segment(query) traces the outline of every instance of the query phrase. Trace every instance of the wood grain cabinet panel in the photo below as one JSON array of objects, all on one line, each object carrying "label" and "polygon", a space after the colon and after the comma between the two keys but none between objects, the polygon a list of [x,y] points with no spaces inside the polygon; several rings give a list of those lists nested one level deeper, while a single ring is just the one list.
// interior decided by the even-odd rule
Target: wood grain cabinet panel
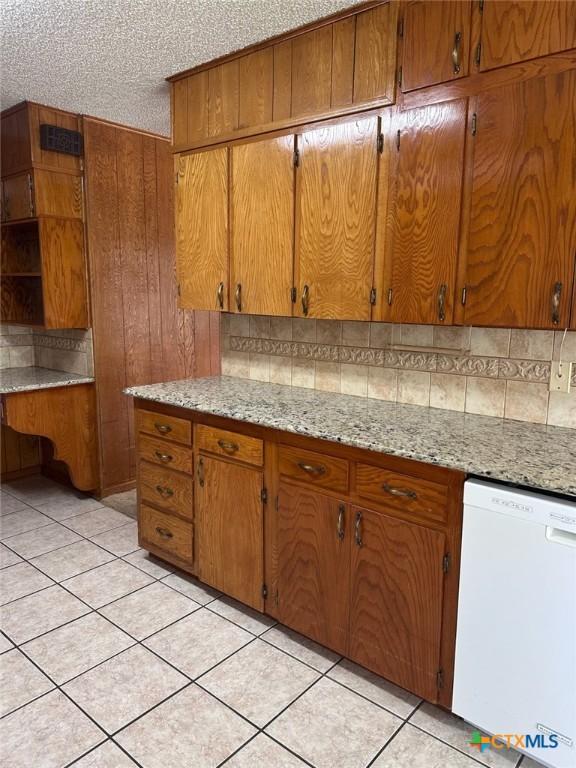
[{"label": "wood grain cabinet panel", "polygon": [[373,281],[375,222],[378,118],[371,118],[306,132],[298,137],[300,160],[296,207],[295,283],[299,291],[295,312],[298,316],[359,320],[369,320],[371,313],[370,295]]},{"label": "wood grain cabinet panel", "polygon": [[139,543],[144,547],[160,554],[166,554],[170,557],[174,557],[190,566],[193,562],[193,528],[192,524],[143,504],[139,507],[138,521]]},{"label": "wood grain cabinet panel", "polygon": [[389,2],[358,14],[356,20],[355,52],[354,59],[354,104],[377,100],[386,103],[393,103],[395,91],[398,4]]},{"label": "wood grain cabinet panel", "polygon": [[32,173],[24,173],[2,179],[2,221],[14,221],[22,219],[31,218],[35,216],[35,207],[33,185],[33,177]]},{"label": "wood grain cabinet panel", "polygon": [[333,24],[332,61],[331,104],[332,108],[344,107],[353,103],[354,87],[354,68],[356,25],[356,17],[348,17]]},{"label": "wood grain cabinet panel", "polygon": [[55,171],[35,169],[33,185],[36,216],[54,216],[65,218],[83,219],[82,180],[80,176]]},{"label": "wood grain cabinet panel", "polygon": [[84,231],[82,222],[69,219],[41,218],[38,223],[39,239],[42,258],[42,284],[44,315],[44,327],[49,328],[85,328],[89,327],[86,267],[84,255]]},{"label": "wood grain cabinet panel", "polygon": [[285,136],[274,139],[234,146],[231,151],[231,287],[234,292],[232,311],[256,314],[290,316],[292,312],[291,291],[293,284],[294,176],[293,162],[294,136]]},{"label": "wood grain cabinet panel", "polygon": [[350,525],[354,527],[351,563],[350,629],[349,657],[353,660],[401,686],[433,702],[438,699],[437,675],[439,670],[442,616],[444,534],[421,526],[394,519],[370,510],[353,506]]},{"label": "wood grain cabinet panel", "polygon": [[292,41],[292,94],[291,117],[329,111],[331,102],[332,64],[332,25],[327,25],[295,37]]},{"label": "wood grain cabinet panel", "polygon": [[405,5],[403,23],[402,74],[401,85],[403,91],[408,91],[460,78],[467,75],[470,45],[471,0],[412,0]]},{"label": "wood grain cabinet panel", "polygon": [[193,481],[191,476],[174,470],[145,461],[141,461],[139,467],[139,486],[141,499],[145,502],[168,512],[173,513],[185,519],[192,520],[193,516]]},{"label": "wood grain cabinet panel", "polygon": [[220,148],[179,157],[177,169],[176,208],[176,254],[178,278],[180,289],[180,305],[181,309],[227,310],[228,304],[228,148]]},{"label": "wood grain cabinet panel", "polygon": [[263,505],[261,497],[263,482],[262,471],[238,464],[202,455],[197,458],[197,471],[195,523],[197,527],[197,557],[198,575],[201,580],[248,605],[259,610],[263,610]]},{"label": "wood grain cabinet panel", "polygon": [[303,488],[282,480],[279,489],[277,517],[277,550],[278,564],[276,616],[281,622],[342,654],[347,654],[350,575],[350,547],[351,525],[348,506],[313,489]]},{"label": "wood grain cabinet panel", "polygon": [[189,474],[193,473],[193,460],[191,448],[167,441],[163,439],[150,436],[141,433],[138,438],[138,453],[140,459]]},{"label": "wood grain cabinet panel", "polygon": [[171,416],[161,413],[140,408],[135,410],[136,428],[139,432],[150,434],[156,437],[162,437],[169,441],[173,441],[187,445],[191,445],[192,441],[192,427],[191,422],[187,419]]},{"label": "wood grain cabinet panel", "polygon": [[257,466],[263,466],[263,440],[239,433],[199,424],[195,428],[195,445],[197,449]]},{"label": "wood grain cabinet panel", "polygon": [[[465,99],[399,113],[392,125],[396,132],[392,163],[390,202],[390,226],[383,246],[386,250],[383,289],[380,293],[382,318],[390,321],[409,323],[452,323],[458,254],[467,106]],[[380,183],[384,185],[390,180],[380,177]]]},{"label": "wood grain cabinet panel", "polygon": [[509,87],[491,90],[480,95],[475,109],[477,116],[471,186],[471,206],[466,263],[466,289],[465,322],[481,325],[512,327],[564,327],[568,324],[576,245],[576,178],[574,172],[574,148],[576,137],[576,70],[533,79]]},{"label": "wood grain cabinet panel", "polygon": [[212,68],[208,70],[208,135],[212,137],[229,133],[238,129],[239,111],[239,71],[238,60],[233,60]]},{"label": "wood grain cabinet panel", "polygon": [[239,59],[239,129],[272,122],[273,110],[273,48],[269,47],[243,57]]},{"label": "wood grain cabinet panel", "polygon": [[576,47],[576,9],[572,0],[485,0],[482,13],[480,70],[488,70],[551,54]]},{"label": "wood grain cabinet panel", "polygon": [[273,120],[281,120],[289,118],[291,114],[292,104],[292,40],[288,39],[273,46]]},{"label": "wood grain cabinet panel", "polygon": [[25,170],[30,167],[32,161],[31,152],[31,145],[29,111],[26,105],[20,105],[11,110],[6,110],[2,116],[1,130],[2,138],[0,145],[2,174],[7,176]]},{"label": "wood grain cabinet panel", "polygon": [[349,485],[349,464],[347,460],[329,456],[319,453],[282,445],[278,452],[278,466],[280,474],[293,479],[327,489],[336,493],[347,494]]}]

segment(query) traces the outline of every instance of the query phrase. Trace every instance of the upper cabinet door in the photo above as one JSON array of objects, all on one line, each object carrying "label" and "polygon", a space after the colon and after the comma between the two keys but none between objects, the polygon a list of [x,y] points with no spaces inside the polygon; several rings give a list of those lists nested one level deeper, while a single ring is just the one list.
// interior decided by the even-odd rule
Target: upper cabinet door
[{"label": "upper cabinet door", "polygon": [[372,118],[324,128],[302,134],[297,141],[300,153],[297,188],[295,282],[298,292],[295,314],[308,317],[360,320],[369,320],[371,313],[370,297],[373,278],[375,223],[378,119]]},{"label": "upper cabinet door", "polygon": [[[397,37],[397,21],[398,7],[397,3],[389,2],[358,14],[356,18],[356,27],[354,61],[354,104],[377,100],[392,103],[394,99]],[[333,71],[333,93],[335,83]]]},{"label": "upper cabinet door", "polygon": [[[415,323],[451,323],[453,318],[453,302],[457,264],[466,123],[466,99],[424,107],[399,114],[392,127],[394,145],[391,166],[390,222],[388,237],[384,237],[385,260],[383,289],[381,293],[382,319],[396,322]],[[381,174],[380,183],[386,185],[387,179]]]},{"label": "upper cabinet door", "polygon": [[403,45],[401,87],[404,92],[464,77],[468,74],[468,61],[469,57],[471,4],[470,0],[413,0],[405,5],[403,24]]},{"label": "upper cabinet door", "polygon": [[176,198],[176,245],[177,267],[180,295],[180,307],[184,309],[226,310],[228,305],[228,151],[225,147],[178,158]]},{"label": "upper cabinet door", "polygon": [[323,113],[329,111],[331,103],[332,53],[332,26],[328,25],[295,37],[292,41],[292,116],[297,116],[315,113]]},{"label": "upper cabinet door", "polygon": [[480,70],[487,70],[551,54],[576,47],[576,10],[572,0],[485,0],[482,15]]},{"label": "upper cabinet door", "polygon": [[576,137],[576,71],[573,70],[485,92],[478,97],[476,134],[474,138],[471,199],[467,254],[465,309],[465,323],[510,327],[563,327],[568,323],[576,244],[576,175],[574,169],[574,148]]},{"label": "upper cabinet door", "polygon": [[293,161],[294,136],[286,136],[275,139],[234,146],[231,151],[231,282],[234,297],[230,305],[234,311],[252,314],[281,315],[288,316],[292,314],[291,291],[293,284],[294,175]]}]

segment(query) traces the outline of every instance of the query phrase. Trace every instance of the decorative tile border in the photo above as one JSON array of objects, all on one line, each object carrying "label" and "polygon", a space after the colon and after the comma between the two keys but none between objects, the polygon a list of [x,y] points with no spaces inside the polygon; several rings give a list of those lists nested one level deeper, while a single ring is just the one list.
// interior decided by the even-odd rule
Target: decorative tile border
[{"label": "decorative tile border", "polygon": [[34,346],[73,352],[77,352],[86,353],[88,350],[88,344],[86,340],[77,339],[59,336],[47,335],[43,335],[35,333],[34,336]]}]

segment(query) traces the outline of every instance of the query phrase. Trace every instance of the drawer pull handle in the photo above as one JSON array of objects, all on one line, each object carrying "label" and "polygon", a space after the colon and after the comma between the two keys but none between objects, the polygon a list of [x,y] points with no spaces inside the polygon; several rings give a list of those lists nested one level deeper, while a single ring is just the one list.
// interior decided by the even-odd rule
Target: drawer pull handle
[{"label": "drawer pull handle", "polygon": [[454,38],[454,43],[452,52],[453,74],[460,74],[461,64],[461,56],[462,32],[456,32]]},{"label": "drawer pull handle", "polygon": [[159,495],[166,499],[172,497],[174,494],[174,490],[166,486],[156,485],[156,487],[155,488]]},{"label": "drawer pull handle", "polygon": [[201,456],[198,461],[197,474],[198,482],[200,487],[204,487],[205,480],[204,475],[204,462]]},{"label": "drawer pull handle", "polygon": [[362,530],[362,512],[357,512],[355,520],[355,544],[359,547],[363,547]]},{"label": "drawer pull handle", "polygon": [[309,287],[307,284],[303,287],[301,299],[302,307],[303,316],[307,316],[309,312]]},{"label": "drawer pull handle", "polygon": [[558,325],[560,320],[560,306],[563,283],[557,281],[554,285],[552,299],[552,303],[551,320],[554,325]]},{"label": "drawer pull handle", "polygon": [[391,495],[399,497],[404,497],[412,499],[417,499],[417,493],[413,490],[409,489],[397,488],[392,486],[387,483],[382,483],[382,490]]},{"label": "drawer pull handle", "polygon": [[242,312],[242,287],[240,283],[238,283],[236,287],[235,294],[235,299],[236,305],[238,312]]},{"label": "drawer pull handle", "polygon": [[319,476],[317,477],[323,476],[326,472],[325,466],[321,465],[316,466],[308,464],[304,462],[298,462],[298,466],[304,471],[313,476]]},{"label": "drawer pull handle", "polygon": [[222,309],[224,308],[224,283],[220,282],[217,289],[217,303],[219,308]]},{"label": "drawer pull handle", "polygon": [[155,451],[155,454],[158,459],[164,463],[168,463],[172,461],[173,460],[173,456],[159,451]]},{"label": "drawer pull handle", "polygon": [[439,320],[444,321],[446,317],[446,299],[447,285],[443,283],[439,288],[437,300],[438,308],[438,316]]},{"label": "drawer pull handle", "polygon": [[338,513],[337,530],[338,539],[342,541],[344,538],[345,532],[344,534],[345,511],[345,504],[340,504],[338,509]]},{"label": "drawer pull handle", "polygon": [[161,434],[167,434],[171,432],[172,431],[172,427],[166,424],[162,424],[158,422],[154,424],[155,429]]},{"label": "drawer pull handle", "polygon": [[222,438],[217,441],[219,447],[227,453],[232,454],[239,450],[239,445],[233,442],[223,440]]},{"label": "drawer pull handle", "polygon": [[157,526],[155,530],[160,537],[164,539],[169,539],[173,538],[173,536],[172,532],[166,529],[159,526]]}]

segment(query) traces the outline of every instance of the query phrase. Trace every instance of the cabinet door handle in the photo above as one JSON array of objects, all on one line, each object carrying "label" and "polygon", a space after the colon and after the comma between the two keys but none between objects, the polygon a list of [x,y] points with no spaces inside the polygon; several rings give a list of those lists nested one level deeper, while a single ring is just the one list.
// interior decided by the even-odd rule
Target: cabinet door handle
[{"label": "cabinet door handle", "polygon": [[561,282],[556,282],[553,289],[552,299],[551,308],[552,306],[551,317],[552,322],[554,325],[558,325],[560,320],[560,304],[563,285]]},{"label": "cabinet door handle", "polygon": [[438,304],[438,316],[441,321],[445,321],[445,306],[446,300],[447,284],[441,284],[438,292],[438,296],[437,300]]},{"label": "cabinet door handle", "polygon": [[461,67],[461,50],[462,36],[461,32],[456,32],[454,38],[454,44],[452,52],[453,72],[455,74],[459,74]]},{"label": "cabinet door handle", "polygon": [[301,300],[302,305],[302,309],[304,316],[307,316],[309,311],[309,287],[306,283],[303,288]]},{"label": "cabinet door handle", "polygon": [[155,489],[161,497],[166,499],[171,497],[175,494],[172,488],[166,486],[156,485]]},{"label": "cabinet door handle", "polygon": [[316,465],[318,466],[308,464],[304,462],[298,462],[298,466],[304,471],[311,475],[316,476],[323,476],[326,472],[325,466],[321,465]]},{"label": "cabinet door handle", "polygon": [[217,289],[217,303],[220,309],[224,309],[224,283],[220,282]]},{"label": "cabinet door handle", "polygon": [[345,518],[345,505],[340,503],[338,510],[337,531],[337,535],[339,540],[343,540],[345,534],[344,530]]},{"label": "cabinet door handle", "polygon": [[362,530],[362,512],[357,512],[355,520],[355,544],[359,547],[363,547]]},{"label": "cabinet door handle", "polygon": [[399,497],[404,497],[409,498],[413,500],[417,498],[417,494],[414,490],[410,489],[400,488],[394,487],[386,483],[382,483],[382,490],[387,493],[394,496]]},{"label": "cabinet door handle", "polygon": [[197,474],[198,482],[200,487],[204,487],[205,480],[204,473],[204,464],[203,459],[201,456],[198,461]]},{"label": "cabinet door handle", "polygon": [[219,447],[227,453],[233,454],[239,450],[239,445],[233,442],[223,440],[219,439],[217,442]]},{"label": "cabinet door handle", "polygon": [[242,291],[242,288],[240,283],[238,283],[236,287],[235,294],[235,300],[237,309],[240,313],[242,310],[242,299],[241,295]]},{"label": "cabinet door handle", "polygon": [[35,213],[34,190],[33,185],[33,180],[32,175],[28,172],[28,187],[29,203],[30,217],[34,217]]},{"label": "cabinet door handle", "polygon": [[157,526],[155,530],[161,538],[165,539],[169,539],[173,538],[173,536],[172,532],[167,529]]},{"label": "cabinet door handle", "polygon": [[173,456],[169,454],[163,453],[159,451],[155,451],[155,454],[158,459],[164,463],[169,463],[173,460]]},{"label": "cabinet door handle", "polygon": [[161,434],[167,434],[171,432],[172,431],[172,427],[166,424],[156,423],[155,422],[154,426],[157,431]]}]

